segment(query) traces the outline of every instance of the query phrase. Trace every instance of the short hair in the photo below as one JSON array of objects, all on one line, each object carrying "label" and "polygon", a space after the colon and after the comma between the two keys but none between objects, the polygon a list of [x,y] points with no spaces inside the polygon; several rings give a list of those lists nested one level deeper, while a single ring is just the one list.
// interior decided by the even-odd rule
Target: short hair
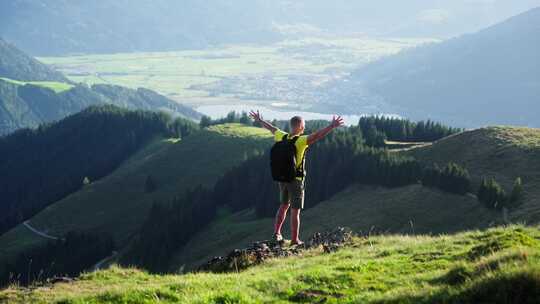
[{"label": "short hair", "polygon": [[303,120],[303,118],[299,116],[295,116],[290,119],[290,124],[291,128],[295,128],[299,126],[300,126],[300,125]]}]

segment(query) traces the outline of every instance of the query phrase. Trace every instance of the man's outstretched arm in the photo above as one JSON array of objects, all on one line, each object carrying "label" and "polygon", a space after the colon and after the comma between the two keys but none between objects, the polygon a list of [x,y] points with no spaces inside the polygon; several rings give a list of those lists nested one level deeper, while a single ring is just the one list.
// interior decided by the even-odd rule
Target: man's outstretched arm
[{"label": "man's outstretched arm", "polygon": [[323,138],[334,129],[339,127],[343,125],[344,124],[343,120],[341,116],[337,116],[337,117],[334,116],[332,121],[329,126],[326,127],[321,129],[316,132],[309,135],[307,140],[307,144],[310,145],[314,143]]},{"label": "man's outstretched arm", "polygon": [[256,111],[258,112],[251,111],[249,114],[252,119],[257,122],[261,124],[262,127],[268,130],[273,134],[275,133],[278,128],[267,122],[263,120],[258,110]]}]

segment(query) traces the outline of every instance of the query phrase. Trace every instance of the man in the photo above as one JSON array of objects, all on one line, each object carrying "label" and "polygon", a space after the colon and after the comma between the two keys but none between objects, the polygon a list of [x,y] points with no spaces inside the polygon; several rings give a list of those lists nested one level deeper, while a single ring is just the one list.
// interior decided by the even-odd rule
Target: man
[{"label": "man", "polygon": [[311,145],[323,138],[334,129],[343,125],[343,120],[340,116],[334,117],[329,126],[325,127],[310,135],[303,135],[305,128],[305,120],[298,116],[291,118],[290,123],[291,134],[290,135],[267,122],[263,120],[259,112],[250,111],[250,117],[260,124],[264,128],[268,130],[274,134],[274,141],[282,141],[285,135],[289,139],[297,138],[295,142],[296,152],[296,168],[301,173],[296,179],[289,183],[279,182],[280,196],[280,206],[276,215],[274,227],[274,239],[279,242],[284,241],[281,233],[281,229],[286,217],[289,207],[292,207],[291,216],[291,244],[296,245],[301,245],[304,243],[299,239],[300,213],[304,206],[304,195],[305,191],[304,182],[306,172],[304,167],[306,150]]}]

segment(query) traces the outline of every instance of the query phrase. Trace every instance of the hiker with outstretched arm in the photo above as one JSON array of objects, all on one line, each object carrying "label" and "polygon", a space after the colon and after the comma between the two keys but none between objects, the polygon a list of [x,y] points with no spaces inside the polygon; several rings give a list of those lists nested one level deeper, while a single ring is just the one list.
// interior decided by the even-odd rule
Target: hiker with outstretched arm
[{"label": "hiker with outstretched arm", "polygon": [[275,143],[271,151],[271,166],[273,179],[277,181],[279,185],[280,199],[281,204],[276,215],[274,227],[274,240],[278,242],[282,242],[283,238],[281,234],[281,229],[286,217],[289,207],[292,207],[291,216],[291,244],[296,245],[302,245],[303,243],[299,238],[300,216],[300,211],[304,206],[305,185],[304,182],[306,174],[305,165],[305,155],[308,147],[324,137],[334,129],[343,125],[343,120],[340,116],[334,117],[330,125],[317,131],[309,135],[303,135],[305,128],[305,120],[299,116],[294,116],[290,121],[291,135],[279,129],[268,122],[264,121],[258,111],[251,111],[249,116],[261,125],[261,126],[274,134],[274,139]]}]

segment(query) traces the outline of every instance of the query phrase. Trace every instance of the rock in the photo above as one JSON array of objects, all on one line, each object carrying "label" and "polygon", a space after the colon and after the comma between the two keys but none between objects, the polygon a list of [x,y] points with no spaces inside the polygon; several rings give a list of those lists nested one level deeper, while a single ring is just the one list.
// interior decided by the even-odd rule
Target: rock
[{"label": "rock", "polygon": [[317,232],[303,246],[285,246],[285,244],[267,240],[254,242],[251,247],[240,249],[235,249],[227,255],[223,257],[215,257],[211,260],[198,268],[199,271],[222,272],[237,272],[261,263],[270,258],[276,258],[301,255],[303,251],[316,248],[320,248],[322,245],[323,252],[328,253],[337,251],[353,238],[353,233],[347,228],[339,227],[332,231],[323,233]]},{"label": "rock", "polygon": [[57,283],[70,283],[74,281],[74,279],[69,277],[54,277],[49,279],[48,278],[48,283],[54,284]]}]

